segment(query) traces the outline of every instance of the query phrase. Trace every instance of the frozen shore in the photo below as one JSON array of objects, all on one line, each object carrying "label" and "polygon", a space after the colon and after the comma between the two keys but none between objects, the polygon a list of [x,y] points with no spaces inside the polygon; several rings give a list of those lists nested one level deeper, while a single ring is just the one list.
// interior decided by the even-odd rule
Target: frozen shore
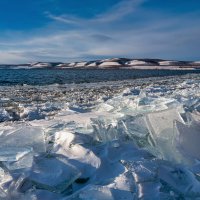
[{"label": "frozen shore", "polygon": [[48,200],[82,199],[86,200],[139,199],[200,199],[200,150],[199,146],[200,136],[200,78],[198,74],[189,74],[184,76],[137,79],[135,80],[96,83],[38,86],[0,86],[1,103],[0,116],[0,199],[5,200],[13,199]]}]

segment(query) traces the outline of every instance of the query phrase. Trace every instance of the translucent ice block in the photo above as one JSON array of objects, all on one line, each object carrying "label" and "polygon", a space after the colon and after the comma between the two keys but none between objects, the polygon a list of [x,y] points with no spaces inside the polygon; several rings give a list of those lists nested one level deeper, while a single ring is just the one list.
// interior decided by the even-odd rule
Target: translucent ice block
[{"label": "translucent ice block", "polygon": [[132,172],[134,179],[136,183],[147,182],[155,181],[156,180],[157,166],[156,162],[149,160],[143,160],[143,161],[125,162],[123,162],[127,169],[131,172]]},{"label": "translucent ice block", "polygon": [[165,187],[171,187],[174,191],[184,195],[187,196],[194,197],[191,199],[195,199],[196,196],[200,196],[200,183],[190,171],[183,167],[179,166],[174,166],[170,164],[161,164],[158,169],[158,177],[166,184]]},{"label": "translucent ice block", "polygon": [[0,187],[0,199],[2,200],[6,200],[8,198],[6,198],[7,196],[6,192],[2,189]]},{"label": "translucent ice block", "polygon": [[166,139],[171,139],[172,135],[173,137],[174,124],[175,120],[184,123],[183,119],[182,118],[177,109],[168,109],[170,110],[166,110],[158,112],[151,113],[147,114],[147,119],[148,127],[154,139],[156,140],[156,138],[160,137]]},{"label": "translucent ice block", "polygon": [[94,154],[92,150],[85,148],[84,145],[85,144],[89,142],[90,138],[86,135],[74,134],[70,132],[66,131],[62,131],[55,133],[55,135],[54,152],[57,154],[62,155],[68,158],[70,163],[71,163],[79,169],[82,173],[81,178],[87,178],[94,174],[101,164],[101,160]]},{"label": "translucent ice block", "polygon": [[75,193],[67,198],[64,199],[67,200],[78,200],[76,199],[83,200],[114,200],[114,199],[111,192],[110,188],[109,188],[105,186],[92,185],[88,185],[79,191]]},{"label": "translucent ice block", "polygon": [[36,195],[30,192],[24,193],[20,193],[16,191],[10,191],[8,194],[7,192],[5,198],[1,198],[1,200],[37,200],[35,199],[40,200],[38,199],[37,199]]},{"label": "translucent ice block", "polygon": [[10,170],[26,169],[31,168],[33,163],[33,153],[32,151],[28,153],[16,161],[10,162],[12,161],[3,162],[3,165],[6,166],[7,169]]},{"label": "translucent ice block", "polygon": [[98,106],[97,111],[102,112],[106,112],[107,111],[108,112],[114,109],[114,107],[108,104],[104,103],[103,103]]},{"label": "translucent ice block", "polygon": [[198,112],[195,112],[191,113],[187,113],[188,122],[189,121],[193,121],[200,122],[200,113]]},{"label": "translucent ice block", "polygon": [[21,148],[11,147],[1,147],[0,150],[0,161],[17,161],[21,158],[25,156],[27,154],[31,152],[33,150],[30,148],[25,148],[19,147]]},{"label": "translucent ice block", "polygon": [[12,119],[12,118],[9,114],[5,109],[0,108],[0,122],[1,122]]},{"label": "translucent ice block", "polygon": [[127,117],[123,120],[126,126],[127,130],[130,135],[135,136],[141,138],[146,136],[149,132],[147,128],[146,122],[144,117],[142,116],[137,116],[133,117]]},{"label": "translucent ice block", "polygon": [[142,182],[137,185],[137,199],[151,200],[152,199],[160,199],[159,190],[160,190],[161,184],[158,182]]},{"label": "translucent ice block", "polygon": [[169,109],[162,111],[153,113],[149,113],[146,118],[147,120],[148,129],[149,129],[151,136],[151,140],[153,140],[154,146],[155,151],[153,152],[152,153],[159,157],[163,159],[180,162],[181,159],[178,152],[177,152],[174,144],[175,132],[175,120],[184,123],[184,122],[182,118],[177,109]]},{"label": "translucent ice block", "polygon": [[135,199],[163,199],[159,197],[161,196],[160,191],[161,186],[162,186],[157,177],[157,171],[158,169],[157,160],[153,159],[154,160],[148,160],[140,158],[140,160],[138,157],[138,161],[122,161],[122,162],[126,167],[129,172],[131,172],[134,178],[134,180],[136,184],[136,194]]},{"label": "translucent ice block", "polygon": [[13,131],[13,130],[5,134],[2,134],[0,137],[0,144],[1,148],[10,147],[20,148],[22,147],[33,148],[33,152],[34,151],[38,153],[45,152],[46,150],[45,144],[44,133],[42,128],[29,126],[25,126],[15,131]]},{"label": "translucent ice block", "polygon": [[96,138],[98,141],[105,142],[106,142],[118,139],[118,135],[116,127],[116,124],[112,124],[112,122],[110,123],[105,121],[107,120],[99,118],[97,119],[92,119],[92,124],[94,131],[95,136],[96,134]]},{"label": "translucent ice block", "polygon": [[51,157],[49,158],[42,158],[39,160],[37,160],[33,167],[31,172],[29,178],[36,188],[41,189],[49,190],[50,191],[59,193],[62,192],[67,189],[69,185],[73,183],[81,174],[79,170],[78,170],[73,166],[69,164],[68,163],[66,159],[62,158]]},{"label": "translucent ice block", "polygon": [[176,144],[179,150],[184,156],[188,156],[194,159],[196,159],[200,160],[200,149],[199,145],[200,137],[200,123],[193,121],[192,124],[188,125],[186,125],[177,121],[176,123],[176,127],[179,133],[177,138],[176,139]]},{"label": "translucent ice block", "polygon": [[56,193],[47,191],[48,190],[38,190],[34,191],[35,193],[36,199],[39,200],[64,200],[63,195],[61,194]]},{"label": "translucent ice block", "polygon": [[10,183],[13,179],[11,175],[10,176],[9,172],[4,169],[0,167],[0,188],[2,191],[2,193],[6,193],[6,191],[8,187],[7,188],[7,183]]}]

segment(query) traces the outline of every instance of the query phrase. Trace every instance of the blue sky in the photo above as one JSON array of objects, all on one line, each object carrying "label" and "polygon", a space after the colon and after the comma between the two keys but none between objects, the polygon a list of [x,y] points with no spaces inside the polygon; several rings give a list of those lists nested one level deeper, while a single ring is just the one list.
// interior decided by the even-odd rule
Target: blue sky
[{"label": "blue sky", "polygon": [[115,57],[148,58],[156,58],[186,60],[200,60],[200,0],[96,0],[0,0],[0,63],[21,63],[39,61],[60,61],[65,62],[98,59],[102,58]]}]

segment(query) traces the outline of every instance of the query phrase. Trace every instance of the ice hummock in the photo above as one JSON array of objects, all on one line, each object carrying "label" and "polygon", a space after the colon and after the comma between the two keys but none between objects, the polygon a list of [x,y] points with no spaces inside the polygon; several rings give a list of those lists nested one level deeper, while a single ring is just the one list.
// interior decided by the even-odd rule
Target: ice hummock
[{"label": "ice hummock", "polygon": [[[126,88],[118,83],[119,92],[112,96],[109,91],[115,91],[115,82],[108,86],[103,85],[101,96],[95,89],[100,87],[101,83],[97,85],[64,86],[40,87],[31,88],[26,85],[25,92],[31,95],[32,103],[28,96],[16,99],[19,104],[13,104],[15,110],[9,108],[9,98],[3,100],[4,109],[2,113],[3,121],[0,126],[0,200],[15,199],[24,200],[29,199],[33,200],[56,199],[60,200],[69,199],[179,199],[200,199],[200,193],[199,134],[200,126],[199,109],[200,79],[187,77],[163,79],[146,82],[139,80],[135,81],[134,86],[129,82]],[[17,91],[22,93],[23,89],[17,86]],[[40,99],[35,91],[41,91]],[[15,91],[16,87],[8,90]],[[68,86],[68,93],[65,91]],[[73,99],[78,97],[78,101]]]}]

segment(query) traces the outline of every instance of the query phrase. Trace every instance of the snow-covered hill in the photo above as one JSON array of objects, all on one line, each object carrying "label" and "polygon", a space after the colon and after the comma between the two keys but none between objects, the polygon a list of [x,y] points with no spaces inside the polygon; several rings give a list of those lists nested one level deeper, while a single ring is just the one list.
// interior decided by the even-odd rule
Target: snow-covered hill
[{"label": "snow-covered hill", "polygon": [[16,65],[0,65],[0,68],[11,68],[15,69],[22,68],[29,69],[56,68],[60,69],[73,68],[97,68],[104,69],[113,68],[144,69],[200,69],[200,61],[176,61],[172,60],[150,59],[139,59],[119,58],[112,58],[108,59],[98,60],[89,61],[73,62],[69,63],[65,63],[57,62],[59,63],[45,62],[40,62],[24,64]]},{"label": "snow-covered hill", "polygon": [[183,61],[164,60],[158,59],[137,59],[119,58],[110,58],[112,59],[97,60],[86,62],[65,63],[56,67],[61,68],[101,68],[99,69],[106,68],[104,69],[111,68],[119,68],[148,69],[193,69],[200,68],[200,62],[196,61],[197,62]]}]

